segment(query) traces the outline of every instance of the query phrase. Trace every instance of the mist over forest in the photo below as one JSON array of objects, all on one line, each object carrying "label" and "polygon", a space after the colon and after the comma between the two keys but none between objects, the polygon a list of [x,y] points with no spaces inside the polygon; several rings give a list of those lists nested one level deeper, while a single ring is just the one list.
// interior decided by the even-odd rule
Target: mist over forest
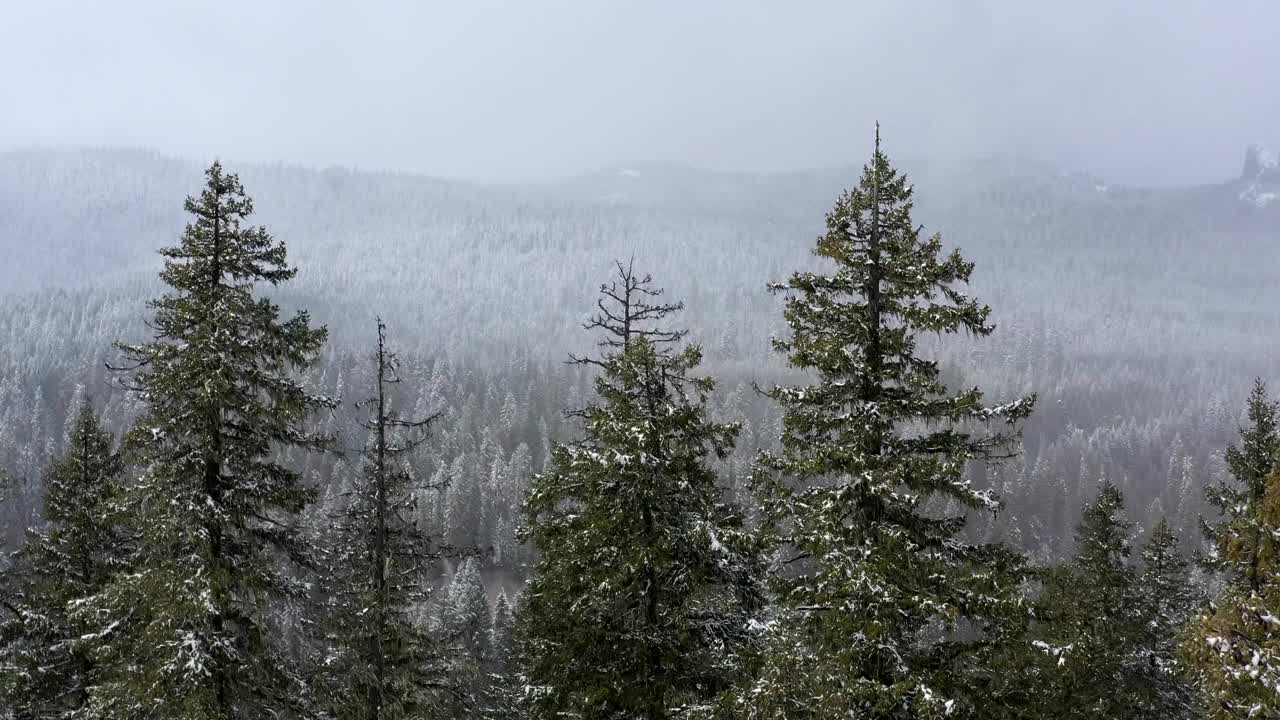
[{"label": "mist over forest", "polygon": [[492,720],[1280,719],[1280,162],[1264,141],[1280,123],[1280,105],[1255,79],[1277,9],[1088,5],[1047,11],[999,1],[933,8],[866,7],[589,7],[557,0],[492,11],[393,2],[373,11],[233,2],[225,14],[124,2],[117,10],[23,7],[0,30],[0,59],[45,61],[0,83],[14,107],[0,122],[0,720],[159,720],[481,718]]},{"label": "mist over forest", "polygon": [[[678,321],[706,351],[706,366],[722,385],[710,400],[718,415],[748,421],[751,431],[723,470],[730,485],[741,486],[757,448],[769,446],[778,414],[750,388],[787,374],[767,340],[784,332],[779,303],[764,286],[814,262],[810,250],[827,203],[858,174],[857,168],[781,175],[738,175],[667,166],[609,169],[560,183],[512,187],[475,185],[413,175],[246,165],[239,170],[259,209],[255,218],[286,243],[300,276],[277,294],[286,306],[305,307],[332,335],[313,379],[329,392],[362,387],[375,315],[384,318],[416,381],[406,386],[408,406],[447,407],[439,428],[454,439],[420,458],[425,475],[457,465],[474,476],[452,484],[486,496],[491,466],[525,444],[533,470],[541,466],[547,445],[567,433],[560,411],[591,390],[587,378],[563,360],[595,342],[581,327],[616,260],[631,260],[687,306]],[[1024,451],[1001,480],[1010,508],[996,530],[1045,560],[1069,551],[1075,517],[1102,477],[1124,488],[1139,521],[1165,513],[1191,538],[1204,502],[1199,489],[1223,476],[1222,453],[1234,434],[1252,378],[1275,378],[1279,296],[1269,259],[1280,223],[1265,149],[1242,151],[1241,176],[1184,188],[1115,187],[1085,173],[998,158],[978,160],[958,169],[906,170],[919,187],[918,220],[976,263],[972,293],[992,306],[996,333],[984,340],[924,341],[957,383],[977,384],[997,398],[1036,391],[1043,399],[1023,432]],[[106,368],[116,342],[145,338],[145,300],[157,294],[158,250],[185,224],[181,204],[200,176],[199,164],[155,153],[126,150],[27,150],[0,155],[6,245],[3,367],[0,412],[5,419],[0,458],[13,477],[28,479],[22,499],[7,506],[6,542],[13,546],[37,509],[40,471],[61,451],[68,417],[90,395],[111,427],[124,428],[136,409]],[[341,474],[328,458],[312,458],[307,472]],[[338,411],[323,421],[350,430],[351,418]],[[496,420],[506,408],[519,422],[503,431]]]}]

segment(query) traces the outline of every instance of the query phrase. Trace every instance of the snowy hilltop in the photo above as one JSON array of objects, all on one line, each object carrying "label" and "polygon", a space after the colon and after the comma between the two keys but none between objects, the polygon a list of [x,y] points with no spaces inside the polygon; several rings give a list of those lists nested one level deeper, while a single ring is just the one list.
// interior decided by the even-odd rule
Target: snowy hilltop
[{"label": "snowy hilltop", "polygon": [[1277,169],[1279,163],[1276,154],[1262,143],[1253,143],[1246,148],[1244,162],[1240,180],[1247,185],[1240,193],[1240,199],[1260,208],[1267,207],[1277,196],[1277,189],[1280,189],[1280,173]]}]

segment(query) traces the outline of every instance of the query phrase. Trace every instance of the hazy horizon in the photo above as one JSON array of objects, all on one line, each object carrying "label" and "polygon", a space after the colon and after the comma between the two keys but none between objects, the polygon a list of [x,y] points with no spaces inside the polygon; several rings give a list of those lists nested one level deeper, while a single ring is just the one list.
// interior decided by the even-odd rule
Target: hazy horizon
[{"label": "hazy horizon", "polygon": [[357,9],[326,3],[220,4],[216,11],[132,1],[98,7],[56,2],[15,6],[0,33],[0,56],[14,71],[0,83],[11,106],[0,119],[0,147],[134,146],[192,159],[217,156],[240,162],[400,171],[488,183],[551,180],[618,166],[668,164],[713,170],[776,173],[861,164],[879,119],[892,154],[952,161],[990,155],[1020,157],[1126,184],[1193,184],[1236,176],[1246,144],[1280,140],[1280,94],[1261,92],[1270,31],[1280,20],[1280,7],[1257,1],[1221,8],[1139,2],[1116,7],[1097,2],[1047,9],[1015,3],[865,5],[822,3],[787,9],[759,4],[587,4],[556,1],[464,6],[387,2]]}]

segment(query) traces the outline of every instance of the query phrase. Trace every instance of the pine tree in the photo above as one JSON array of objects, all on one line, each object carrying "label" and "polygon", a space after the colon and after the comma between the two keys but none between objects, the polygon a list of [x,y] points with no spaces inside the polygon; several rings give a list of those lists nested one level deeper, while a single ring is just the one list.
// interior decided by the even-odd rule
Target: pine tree
[{"label": "pine tree", "polygon": [[1137,580],[1142,633],[1137,668],[1142,674],[1137,683],[1138,717],[1165,720],[1189,719],[1195,716],[1195,697],[1184,666],[1176,652],[1178,639],[1201,599],[1191,583],[1189,561],[1178,549],[1178,540],[1166,519],[1162,516],[1152,530],[1141,552],[1142,568]]},{"label": "pine tree", "polygon": [[1223,575],[1224,587],[1211,604],[1192,621],[1181,649],[1204,696],[1208,715],[1212,720],[1230,720],[1248,718],[1280,718],[1280,437],[1277,433],[1277,415],[1280,406],[1268,399],[1265,386],[1259,379],[1248,400],[1249,427],[1241,429],[1241,447],[1230,446],[1225,456],[1235,483],[1224,482],[1208,489],[1208,501],[1222,512],[1223,518],[1215,524],[1203,524],[1212,546],[1208,564]]},{"label": "pine tree", "polygon": [[511,602],[504,589],[499,594],[495,602],[490,637],[490,647],[492,652],[493,668],[496,673],[506,673],[513,649],[514,613]]},{"label": "pine tree", "polygon": [[1229,446],[1224,456],[1232,478],[1206,489],[1206,499],[1223,517],[1216,523],[1203,522],[1202,528],[1211,543],[1211,553],[1207,559],[1209,567],[1255,585],[1257,553],[1245,552],[1233,558],[1222,551],[1235,539],[1240,539],[1241,523],[1247,525],[1264,497],[1267,479],[1280,462],[1280,403],[1269,401],[1265,384],[1257,378],[1247,402],[1247,415],[1251,426],[1240,429],[1241,444]]},{"label": "pine tree", "polygon": [[286,264],[286,248],[261,227],[246,224],[254,208],[237,178],[216,163],[208,169],[204,191],[184,204],[192,218],[177,246],[160,250],[165,262],[160,277],[171,290],[149,303],[153,341],[119,347],[132,362],[130,386],[144,406],[124,445],[141,472],[118,503],[139,546],[130,568],[77,608],[75,616],[95,643],[92,657],[106,672],[90,690],[84,717],[118,720],[161,717],[180,720],[262,717],[296,705],[300,680],[282,654],[272,626],[272,610],[302,594],[304,584],[291,572],[289,560],[306,560],[296,520],[315,494],[297,473],[279,463],[278,452],[290,448],[323,448],[329,440],[303,427],[310,413],[334,404],[304,389],[296,375],[313,364],[326,339],[326,330],[312,327],[305,311],[282,323],[278,306],[255,293],[262,285],[275,286],[291,279],[296,271]]},{"label": "pine tree", "polygon": [[489,598],[480,575],[480,562],[472,555],[460,561],[449,582],[447,595],[440,613],[440,624],[443,634],[453,643],[457,680],[467,699],[466,703],[454,703],[453,716],[463,720],[479,715],[483,716],[493,702],[493,684],[489,672],[489,663],[493,656],[489,646],[490,632]]},{"label": "pine tree", "polygon": [[972,487],[964,478],[966,464],[1009,454],[1015,433],[975,434],[977,425],[998,421],[1011,425],[1031,412],[1034,396],[996,407],[984,406],[978,387],[948,395],[937,364],[917,352],[917,336],[927,333],[989,335],[988,310],[955,287],[969,279],[973,266],[956,251],[943,256],[940,236],[924,238],[912,219],[912,189],[880,150],[878,129],[875,150],[857,188],[844,193],[827,217],[827,231],[814,252],[834,266],[830,273],[798,272],[772,290],[788,293],[784,315],[792,336],[773,341],[794,368],[817,373],[815,385],[774,387],[768,394],[784,409],[781,453],[762,455],[753,485],[761,503],[764,534],[780,555],[772,586],[777,607],[765,633],[766,653],[755,684],[739,696],[739,715],[751,718],[877,718],[961,716],[974,709],[990,686],[984,658],[995,638],[994,619],[1017,611],[1017,578],[998,575],[1017,563],[1003,548],[970,545],[959,538],[965,515],[943,511],[947,506],[994,511],[999,505],[993,492]]},{"label": "pine tree", "polygon": [[482,538],[479,532],[483,519],[483,499],[478,480],[478,472],[474,466],[474,459],[467,452],[458,456],[451,465],[445,503],[445,532],[450,546],[476,548],[481,546]]},{"label": "pine tree", "polygon": [[11,568],[0,574],[0,605],[12,615],[0,624],[0,705],[11,707],[20,718],[67,718],[84,706],[87,688],[95,682],[100,671],[79,641],[79,637],[68,616],[68,607],[100,591],[124,557],[123,542],[107,506],[118,491],[123,467],[110,435],[101,427],[101,422],[86,400],[68,434],[66,452],[47,472],[44,482],[44,527],[32,531]]},{"label": "pine tree", "polygon": [[522,717],[520,709],[520,693],[521,683],[514,666],[514,639],[515,615],[512,603],[504,590],[500,592],[495,602],[489,643],[491,655],[488,670],[489,693],[481,717],[493,720],[514,720]]},{"label": "pine tree", "polygon": [[661,303],[650,279],[619,263],[617,282],[602,287],[598,313],[584,325],[603,332],[601,357],[571,359],[596,369],[595,401],[569,413],[582,422],[584,437],[577,442],[555,445],[546,471],[534,478],[524,508],[527,525],[522,532],[539,554],[517,621],[517,655],[529,689],[530,717],[667,718],[706,704],[735,677],[735,652],[745,641],[747,617],[757,603],[750,549],[744,539],[737,510],[724,504],[708,455],[724,458],[734,439],[737,427],[708,420],[706,404],[713,380],[693,374],[702,357],[697,346],[676,347],[684,334],[657,326],[682,305]]},{"label": "pine tree", "polygon": [[462,561],[450,582],[448,596],[449,605],[445,617],[445,624],[451,634],[458,636],[463,651],[477,666],[488,659],[489,653],[490,610],[481,577],[479,563],[471,556]]},{"label": "pine tree", "polygon": [[1129,561],[1131,553],[1129,538],[1133,525],[1125,516],[1124,498],[1118,487],[1104,480],[1096,499],[1085,507],[1076,534],[1076,552],[1068,564],[1048,571],[1037,614],[1047,626],[1036,645],[1041,663],[1047,663],[1041,695],[1045,717],[1066,718],[1159,718],[1139,712],[1139,693],[1144,693],[1150,659],[1142,649],[1145,637],[1136,575]]},{"label": "pine tree", "polygon": [[370,410],[363,425],[371,437],[364,448],[362,472],[348,494],[346,506],[338,515],[321,588],[324,601],[320,619],[322,650],[317,692],[324,712],[339,720],[393,720],[437,715],[455,704],[460,693],[452,646],[430,632],[418,611],[430,600],[430,573],[448,550],[416,523],[416,488],[405,462],[406,455],[421,445],[438,413],[417,419],[401,419],[391,408],[390,387],[400,382],[397,356],[387,349],[384,323],[377,321],[374,396],[360,404]]}]

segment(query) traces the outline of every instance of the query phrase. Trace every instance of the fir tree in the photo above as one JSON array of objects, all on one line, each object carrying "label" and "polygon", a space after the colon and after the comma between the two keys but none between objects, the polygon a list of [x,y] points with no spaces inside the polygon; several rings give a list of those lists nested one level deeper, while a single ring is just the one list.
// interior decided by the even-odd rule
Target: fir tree
[{"label": "fir tree", "polygon": [[1203,522],[1202,528],[1211,544],[1210,553],[1205,560],[1212,569],[1227,573],[1229,577],[1256,585],[1257,553],[1247,552],[1229,557],[1223,550],[1235,541],[1250,539],[1239,535],[1257,511],[1265,493],[1267,479],[1280,462],[1280,404],[1269,400],[1265,384],[1257,378],[1247,402],[1247,416],[1251,426],[1240,429],[1240,445],[1230,445],[1224,456],[1232,478],[1206,489],[1206,499],[1223,517],[1216,523]]},{"label": "fir tree", "polygon": [[462,650],[478,668],[489,656],[490,611],[480,573],[479,563],[471,556],[461,562],[450,583],[448,593],[448,605],[444,618],[444,623],[450,634],[458,638]]},{"label": "fir tree", "polygon": [[1045,625],[1041,640],[1035,643],[1041,662],[1048,665],[1042,676],[1041,698],[1047,718],[1158,718],[1138,712],[1138,692],[1146,690],[1141,684],[1149,679],[1145,669],[1150,660],[1142,650],[1144,631],[1136,575],[1129,561],[1131,553],[1129,538],[1133,526],[1125,514],[1123,495],[1115,485],[1104,481],[1096,499],[1085,507],[1077,529],[1075,554],[1069,562],[1048,572],[1037,612]]},{"label": "fir tree", "polygon": [[[488,707],[491,700],[488,667],[490,660],[490,611],[480,572],[480,565],[474,557],[468,557],[459,564],[448,586],[447,604],[442,613],[442,629],[455,645],[458,680],[471,700],[470,705],[482,709]],[[458,707],[458,718],[470,717],[472,707]]]},{"label": "fir tree", "polygon": [[1204,694],[1207,711],[1211,720],[1230,720],[1248,718],[1280,718],[1280,449],[1280,438],[1277,434],[1277,404],[1268,399],[1264,383],[1257,381],[1248,402],[1249,427],[1241,429],[1241,446],[1228,448],[1226,459],[1235,483],[1224,482],[1208,490],[1208,501],[1222,512],[1223,518],[1215,524],[1203,524],[1212,545],[1209,564],[1223,575],[1224,587],[1211,604],[1194,618],[1182,646],[1187,663]]},{"label": "fir tree", "polygon": [[385,326],[378,320],[373,397],[361,404],[370,411],[363,425],[371,436],[363,451],[362,473],[347,496],[346,507],[339,513],[321,590],[325,600],[321,613],[322,660],[317,683],[323,710],[339,720],[393,720],[437,715],[455,704],[460,688],[449,645],[429,631],[418,610],[430,600],[430,572],[448,550],[416,522],[415,488],[404,457],[426,440],[428,428],[439,414],[411,420],[400,418],[391,408],[390,386],[400,382],[397,357],[386,348]]},{"label": "fir tree", "polygon": [[1141,552],[1142,568],[1137,580],[1141,618],[1141,637],[1137,669],[1141,674],[1137,683],[1138,716],[1155,720],[1178,720],[1192,718],[1196,709],[1193,689],[1186,675],[1186,669],[1177,654],[1177,643],[1200,599],[1191,581],[1189,560],[1178,550],[1178,540],[1166,519],[1162,516],[1152,530]]},{"label": "fir tree", "polygon": [[87,688],[95,682],[100,671],[80,642],[66,608],[101,590],[124,557],[123,542],[108,505],[118,491],[122,465],[111,438],[90,406],[85,401],[68,435],[65,455],[51,466],[45,478],[44,515],[47,525],[31,532],[10,569],[0,574],[0,605],[12,615],[0,624],[0,703],[11,708],[22,718],[69,718],[84,705]]},{"label": "fir tree", "polygon": [[488,671],[490,686],[487,704],[481,716],[493,720],[512,720],[522,717],[520,709],[520,680],[514,668],[514,638],[515,616],[513,606],[506,593],[501,591],[495,603],[489,641],[491,653]]},{"label": "fir tree", "polygon": [[997,421],[1011,425],[1031,412],[1034,396],[996,407],[985,406],[978,387],[950,394],[939,378],[939,366],[916,351],[919,334],[990,334],[989,310],[956,288],[968,280],[974,266],[955,251],[943,256],[940,236],[923,237],[912,219],[912,189],[880,149],[877,129],[876,149],[856,189],[844,193],[827,217],[827,232],[817,240],[816,254],[834,266],[830,273],[798,272],[772,290],[788,293],[784,315],[792,335],[773,342],[795,368],[817,374],[813,386],[777,386],[768,393],[784,410],[781,453],[762,455],[753,485],[762,504],[762,527],[779,557],[773,584],[777,607],[765,633],[766,653],[755,684],[739,696],[739,715],[752,718],[877,718],[962,716],[976,707],[991,675],[982,680],[994,620],[1017,610],[1017,577],[998,577],[999,568],[1017,565],[1003,549],[970,545],[959,538],[965,515],[946,508],[996,510],[995,493],[971,486],[963,474],[968,463],[1008,455],[1014,433],[976,433],[974,426]]},{"label": "fir tree", "polygon": [[745,639],[746,618],[756,604],[749,549],[743,539],[738,511],[724,504],[707,455],[723,458],[733,442],[737,426],[711,422],[705,404],[713,380],[693,374],[702,357],[697,346],[675,347],[684,334],[657,325],[682,305],[661,303],[650,279],[619,263],[617,282],[602,287],[598,313],[585,326],[602,331],[601,357],[572,359],[596,369],[595,401],[570,413],[583,423],[583,439],[554,447],[546,471],[534,478],[524,509],[527,524],[522,533],[540,554],[517,619],[517,655],[528,686],[528,709],[532,718],[666,718],[706,704],[735,677],[733,657]]},{"label": "fir tree", "polygon": [[495,602],[490,637],[490,646],[492,653],[492,667],[495,673],[503,674],[507,671],[513,647],[514,609],[504,589],[499,594]]},{"label": "fir tree", "polygon": [[177,246],[160,250],[165,262],[160,277],[171,290],[149,303],[153,341],[119,347],[132,362],[132,389],[145,406],[124,445],[141,472],[118,504],[139,547],[130,568],[76,608],[75,616],[94,642],[92,657],[105,671],[91,689],[84,717],[118,720],[160,717],[185,720],[258,717],[283,712],[301,696],[293,667],[282,655],[272,627],[272,611],[304,590],[287,562],[308,557],[295,524],[315,492],[277,458],[283,449],[324,447],[329,440],[304,428],[308,415],[333,403],[306,390],[295,377],[314,362],[327,337],[324,328],[313,328],[305,311],[282,323],[278,306],[255,293],[263,285],[275,286],[294,277],[295,270],[286,264],[286,248],[261,227],[246,224],[254,208],[237,178],[216,163],[208,169],[204,191],[184,204],[192,218]]}]

